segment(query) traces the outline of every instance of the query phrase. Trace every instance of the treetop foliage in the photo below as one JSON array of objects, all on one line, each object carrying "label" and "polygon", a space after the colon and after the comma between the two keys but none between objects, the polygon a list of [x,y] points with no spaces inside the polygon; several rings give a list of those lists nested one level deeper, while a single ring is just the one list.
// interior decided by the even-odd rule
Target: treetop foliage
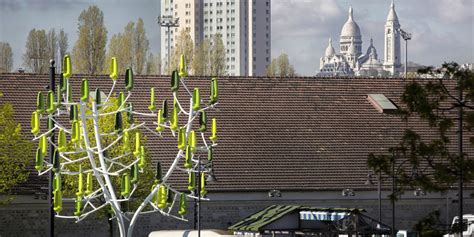
[{"label": "treetop foliage", "polygon": [[[32,150],[32,143],[26,139],[22,132],[22,125],[14,120],[14,111],[13,106],[9,103],[0,104],[0,194],[6,195],[11,194],[12,189],[18,184],[26,181],[30,172],[27,171],[27,166],[31,160],[31,156],[28,151]],[[0,204],[9,201],[10,197],[4,200],[0,199]]]},{"label": "treetop foliage", "polygon": [[[454,62],[443,64],[441,68],[437,69],[431,67],[420,70],[420,74],[428,75],[435,79],[420,81],[414,79],[407,84],[401,98],[402,102],[406,105],[406,109],[400,109],[400,117],[406,121],[413,117],[418,117],[425,121],[437,134],[436,138],[429,140],[422,134],[412,129],[406,129],[399,144],[389,149],[388,154],[376,155],[372,153],[368,156],[368,167],[376,172],[380,172],[391,175],[391,168],[394,161],[398,166],[395,172],[402,186],[411,187],[421,187],[427,191],[439,191],[447,188],[459,179],[462,172],[464,180],[468,182],[474,180],[474,160],[468,158],[468,154],[464,151],[460,155],[458,149],[458,126],[460,109],[462,113],[462,129],[464,133],[463,145],[468,140],[470,145],[474,147],[474,136],[471,132],[474,125],[474,72],[468,70]],[[406,165],[398,165],[406,161]]]}]

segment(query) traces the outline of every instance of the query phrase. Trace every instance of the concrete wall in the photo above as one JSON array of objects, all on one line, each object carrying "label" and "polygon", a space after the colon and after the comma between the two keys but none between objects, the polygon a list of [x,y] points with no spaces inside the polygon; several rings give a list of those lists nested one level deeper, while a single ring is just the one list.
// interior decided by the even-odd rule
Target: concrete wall
[{"label": "concrete wall", "polygon": [[[202,203],[202,229],[225,229],[230,225],[270,205],[277,204],[292,204],[322,207],[344,207],[363,208],[367,210],[367,214],[377,220],[378,204],[375,192],[356,193],[354,197],[342,197],[339,192],[309,192],[305,193],[293,192],[282,192],[282,197],[276,198],[270,198],[265,191],[260,193],[244,193],[246,195],[225,193],[208,195],[213,200]],[[0,206],[0,236],[47,236],[48,215],[46,200],[36,199],[32,196],[18,196],[10,205]],[[396,204],[396,226],[400,229],[411,229],[415,222],[434,210],[441,210],[441,220],[444,221],[446,212],[446,195],[434,194],[423,197],[417,197],[407,194]],[[108,223],[106,218],[92,215],[86,219],[78,223],[73,220],[56,219],[56,236],[108,236]],[[165,217],[155,213],[141,216],[135,229],[135,236],[147,236],[151,231],[162,230],[193,229],[193,204],[188,203],[188,222],[181,222],[174,219]],[[383,213],[382,219],[384,223],[391,225],[391,203],[384,198],[382,207]],[[465,213],[474,213],[474,200],[470,198],[465,198]],[[452,199],[448,199],[449,221],[457,212],[457,204],[450,203]],[[386,197],[387,192],[382,195]]]}]

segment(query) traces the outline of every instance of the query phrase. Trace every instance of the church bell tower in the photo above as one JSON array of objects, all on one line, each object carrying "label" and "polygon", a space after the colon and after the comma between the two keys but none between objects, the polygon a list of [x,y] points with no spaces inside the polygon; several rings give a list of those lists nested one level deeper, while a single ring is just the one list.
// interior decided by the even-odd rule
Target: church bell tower
[{"label": "church bell tower", "polygon": [[400,37],[400,26],[393,1],[392,1],[387,19],[385,26],[384,36],[385,40],[384,49],[384,65],[383,63],[384,70],[389,71],[393,75],[398,75],[401,71],[402,67],[401,62]]}]

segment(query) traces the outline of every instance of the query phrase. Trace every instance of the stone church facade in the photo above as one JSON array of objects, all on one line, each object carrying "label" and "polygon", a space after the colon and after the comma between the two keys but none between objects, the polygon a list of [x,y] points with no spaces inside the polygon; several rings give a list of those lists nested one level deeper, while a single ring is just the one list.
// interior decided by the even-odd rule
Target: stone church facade
[{"label": "stone church facade", "polygon": [[400,41],[400,26],[394,3],[392,1],[384,28],[384,52],[383,63],[378,57],[377,51],[373,44],[373,40],[370,38],[370,44],[364,54],[362,50],[363,39],[359,26],[354,19],[352,6],[349,9],[349,13],[347,21],[342,27],[339,44],[340,53],[336,53],[330,38],[324,56],[320,60],[319,76],[342,76],[346,75],[351,76],[397,76],[402,71]]}]

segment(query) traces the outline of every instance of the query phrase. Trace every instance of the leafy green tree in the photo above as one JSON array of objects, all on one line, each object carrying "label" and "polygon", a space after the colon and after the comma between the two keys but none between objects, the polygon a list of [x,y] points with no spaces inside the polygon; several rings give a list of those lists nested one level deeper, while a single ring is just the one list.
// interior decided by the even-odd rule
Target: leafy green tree
[{"label": "leafy green tree", "polygon": [[139,18],[136,25],[133,37],[134,63],[134,71],[138,74],[143,74],[146,65],[147,59],[147,54],[149,47],[149,42],[147,38],[145,29],[144,28],[144,24],[142,18]]},{"label": "leafy green tree", "polygon": [[414,229],[419,235],[421,237],[441,237],[443,236],[442,232],[438,229],[442,225],[440,219],[440,214],[439,210],[436,210],[430,213],[425,217],[420,220],[415,224]]},{"label": "leafy green tree", "polygon": [[271,60],[273,61],[268,65],[266,70],[267,72],[267,76],[272,76],[291,77],[296,76],[296,73],[294,67],[290,64],[289,59],[287,54],[283,53],[278,57]]},{"label": "leafy green tree", "polygon": [[49,64],[48,42],[46,32],[45,30],[32,29],[29,33],[27,38],[26,45],[26,51],[23,57],[23,64],[29,72],[35,73],[42,74],[47,72]]},{"label": "leafy green tree", "polygon": [[92,74],[97,74],[101,72],[104,65],[107,37],[107,30],[104,24],[104,18],[103,13],[97,6],[93,5],[86,10],[82,11],[78,19],[78,38],[73,49],[73,56],[75,64],[74,72]]},{"label": "leafy green tree", "polygon": [[[143,74],[146,70],[146,66],[149,47],[149,41],[148,41],[144,27],[143,21],[140,17],[136,24],[133,22],[129,22],[125,27],[123,32],[113,35],[109,43],[109,49],[107,53],[107,61],[109,61],[111,57],[116,57],[118,61],[118,67],[122,70],[131,67],[135,74]],[[106,66],[103,70],[109,70]]]},{"label": "leafy green tree", "polygon": [[178,69],[179,65],[180,57],[181,53],[185,55],[185,58],[186,64],[189,68],[192,64],[193,58],[193,52],[194,46],[189,30],[185,29],[183,29],[179,34],[176,44],[172,49],[171,62],[171,66],[169,69],[168,74],[171,74],[171,71]]},{"label": "leafy green tree", "polygon": [[[4,103],[0,105],[0,195],[7,195],[11,194],[12,188],[16,185],[27,180],[29,173],[26,169],[31,160],[31,156],[28,151],[32,151],[32,143],[26,139],[22,132],[22,125],[14,120],[14,111],[13,106],[9,103]],[[11,196],[3,199],[0,198],[0,204],[5,203],[12,199]]]},{"label": "leafy green tree", "polygon": [[13,64],[13,56],[12,49],[9,43],[4,42],[0,42],[0,73],[5,72],[9,72],[12,70]]},{"label": "leafy green tree", "polygon": [[[109,43],[109,49],[107,55],[107,61],[110,61],[111,57],[116,57],[119,70],[124,70],[132,66],[132,57],[131,46],[132,48],[131,41],[131,34],[133,30],[133,23],[129,23],[125,28],[125,32],[116,34],[113,35]],[[106,67],[104,67],[104,71],[107,71],[109,69]]]},{"label": "leafy green tree", "polygon": [[[474,160],[468,159],[465,152],[460,154],[457,148],[458,140],[455,135],[459,132],[457,115],[461,109],[463,122],[461,129],[464,133],[464,139],[474,146],[474,137],[472,133],[474,126],[474,72],[464,68],[454,62],[443,64],[441,68],[435,69],[430,67],[419,71],[420,74],[427,75],[434,79],[421,83],[414,79],[406,85],[401,99],[405,106],[400,113],[403,119],[407,121],[413,117],[421,118],[435,133],[436,138],[429,137],[411,129],[406,129],[400,143],[395,147],[390,148],[389,152],[396,152],[401,160],[408,162],[406,166],[402,166],[398,169],[397,177],[399,188],[398,192],[402,192],[404,187],[421,187],[427,191],[442,191],[462,178],[466,182],[471,182],[474,177]],[[381,155],[369,154],[368,163],[369,168],[380,171],[391,175],[391,169],[393,160],[392,155]]]},{"label": "leafy green tree", "polygon": [[218,33],[214,35],[212,39],[212,43],[210,51],[210,72],[212,76],[221,76],[226,74],[226,50],[222,39],[222,35]]}]

